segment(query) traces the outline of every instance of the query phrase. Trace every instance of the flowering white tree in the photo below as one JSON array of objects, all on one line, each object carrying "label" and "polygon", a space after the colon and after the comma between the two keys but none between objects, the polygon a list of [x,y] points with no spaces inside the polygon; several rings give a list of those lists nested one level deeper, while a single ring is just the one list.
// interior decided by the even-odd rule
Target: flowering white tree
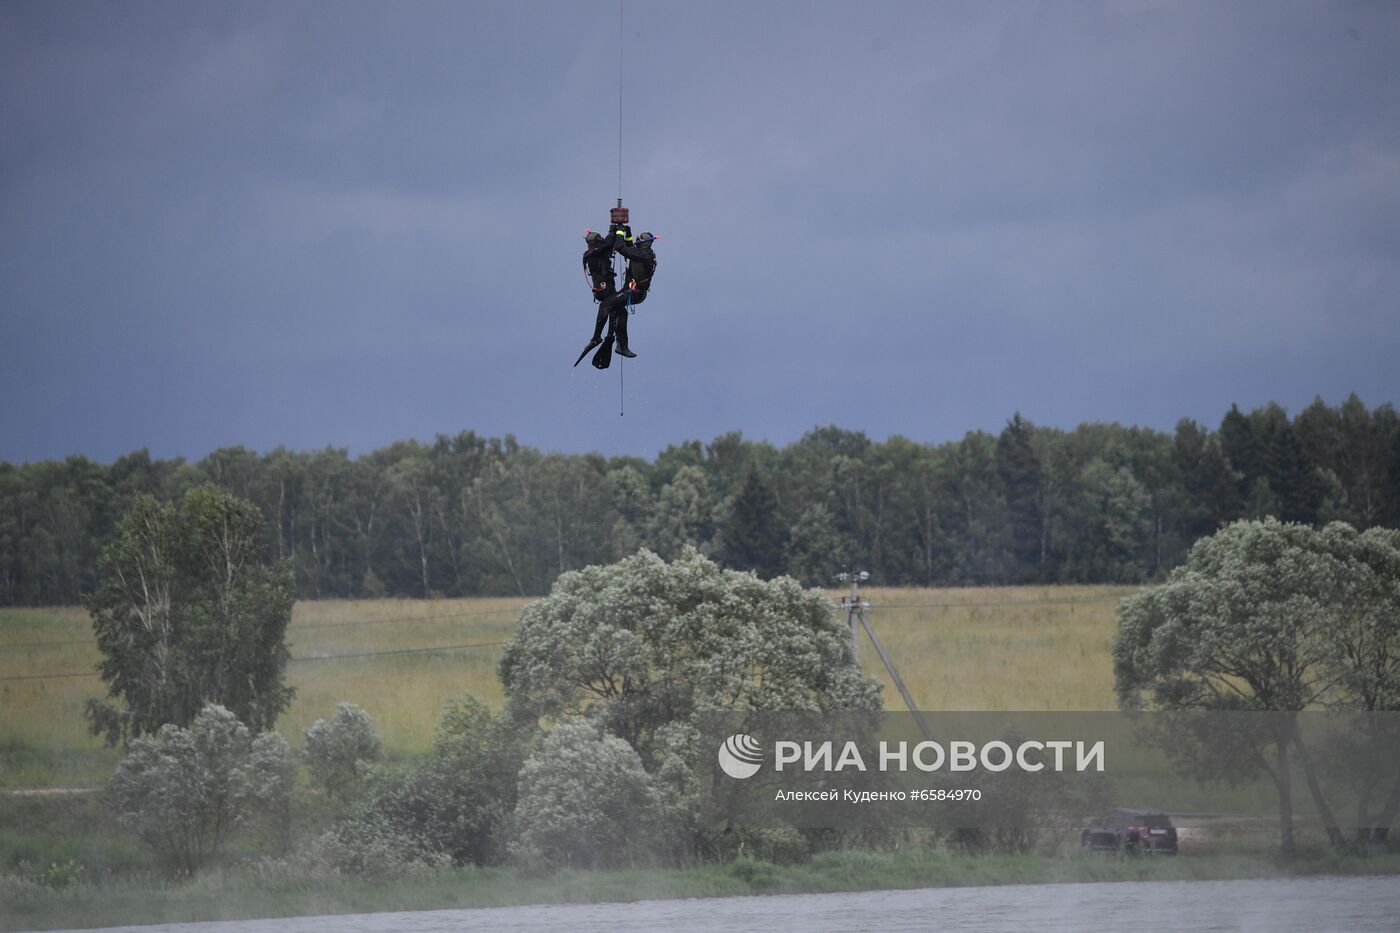
[{"label": "flowering white tree", "polygon": [[[1198,542],[1165,584],[1124,599],[1119,611],[1119,632],[1114,645],[1115,672],[1121,705],[1169,710],[1259,711],[1275,712],[1272,740],[1256,748],[1219,735],[1192,744],[1201,771],[1240,779],[1249,768],[1269,774],[1279,792],[1282,847],[1292,850],[1292,768],[1296,759],[1334,845],[1344,840],[1318,779],[1325,765],[1302,740],[1294,722],[1299,711],[1327,708],[1371,712],[1400,710],[1400,533],[1382,528],[1359,533],[1342,522],[1320,529],[1270,520],[1237,522]],[[1400,808],[1400,778],[1392,770],[1368,777],[1356,828],[1381,840]],[[1394,744],[1393,734],[1356,735],[1359,745]],[[1369,811],[1375,797],[1383,801],[1377,814]]]},{"label": "flowering white tree", "polygon": [[154,735],[135,739],[109,782],[121,825],[135,832],[175,873],[190,875],[219,854],[233,830],[251,816],[258,804],[277,806],[289,796],[295,775],[293,754],[282,736],[266,732],[254,739],[247,728],[226,707],[207,705],[186,729],[167,723]]},{"label": "flowering white tree", "polygon": [[512,711],[527,718],[559,719],[587,713],[650,760],[657,729],[669,723],[689,721],[698,712],[766,710],[879,710],[880,685],[863,674],[852,655],[850,635],[821,591],[804,589],[788,576],[764,582],[752,574],[725,570],[690,547],[670,564],[647,550],[614,564],[561,574],[549,595],[525,608],[515,637],[505,650],[498,670]]}]

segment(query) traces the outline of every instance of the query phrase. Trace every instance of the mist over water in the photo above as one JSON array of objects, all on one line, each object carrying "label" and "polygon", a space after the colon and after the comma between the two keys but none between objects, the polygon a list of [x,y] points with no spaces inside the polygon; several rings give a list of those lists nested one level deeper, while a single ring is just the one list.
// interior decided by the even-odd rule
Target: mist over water
[{"label": "mist over water", "polygon": [[316,933],[458,933],[465,930],[512,932],[569,930],[578,933],[648,933],[659,930],[705,933],[770,933],[775,930],[832,931],[875,930],[889,931],[966,930],[982,933],[1016,933],[1148,926],[1183,931],[1230,931],[1236,933],[1393,933],[1400,922],[1400,884],[1392,877],[1323,877],[1319,878],[1194,882],[1147,882],[995,886],[850,893],[649,901],[621,904],[568,905],[388,913],[107,928],[107,933]]}]

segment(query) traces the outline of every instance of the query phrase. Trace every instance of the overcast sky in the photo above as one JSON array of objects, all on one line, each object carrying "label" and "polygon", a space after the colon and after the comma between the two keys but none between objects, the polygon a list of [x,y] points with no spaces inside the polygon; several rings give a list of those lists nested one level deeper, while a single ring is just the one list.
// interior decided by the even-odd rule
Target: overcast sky
[{"label": "overcast sky", "polygon": [[[626,0],[622,37],[616,2],[276,3],[5,2],[0,2],[0,461],[84,454],[106,460],[134,449],[197,458],[220,446],[365,449],[469,428],[554,451],[653,454],[670,443],[733,431],[783,444],[822,424],[934,442],[1001,427],[1014,410],[1045,426],[1111,420],[1168,429],[1183,415],[1215,425],[1229,405],[1338,403],[1354,390],[1372,407],[1400,396],[1400,3],[1257,2],[738,3]],[[637,360],[625,365],[626,417],[619,417],[619,369],[569,368],[590,332],[594,310],[579,264],[584,228],[604,226],[618,190],[618,44],[626,77],[622,193],[637,228],[659,233],[656,287],[630,323]]]}]

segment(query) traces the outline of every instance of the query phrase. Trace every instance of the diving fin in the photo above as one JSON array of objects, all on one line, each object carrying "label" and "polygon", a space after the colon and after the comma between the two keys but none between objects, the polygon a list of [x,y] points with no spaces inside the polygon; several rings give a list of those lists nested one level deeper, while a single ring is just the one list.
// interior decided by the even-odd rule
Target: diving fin
[{"label": "diving fin", "polygon": [[614,340],[613,336],[609,335],[595,354],[592,359],[592,365],[599,370],[609,368],[612,359]]},{"label": "diving fin", "polygon": [[590,341],[581,352],[573,365],[576,368],[585,356],[602,342],[601,339],[595,340],[591,339]]}]

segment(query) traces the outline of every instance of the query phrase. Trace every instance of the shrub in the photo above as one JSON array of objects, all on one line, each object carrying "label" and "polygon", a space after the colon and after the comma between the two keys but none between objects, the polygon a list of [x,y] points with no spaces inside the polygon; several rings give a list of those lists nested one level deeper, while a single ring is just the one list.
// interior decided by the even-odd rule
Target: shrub
[{"label": "shrub", "polygon": [[327,868],[334,872],[362,878],[380,880],[445,868],[450,864],[450,858],[444,854],[432,851],[419,840],[397,830],[386,820],[375,817],[373,811],[365,810],[354,818],[348,819],[320,837],[307,852],[309,865]]},{"label": "shrub", "polygon": [[721,858],[743,860],[751,859],[764,863],[788,865],[804,862],[808,856],[808,844],[802,833],[791,827],[778,826],[767,828],[744,828],[717,835],[715,847]]},{"label": "shrub", "polygon": [[730,874],[742,881],[751,888],[757,890],[766,890],[772,888],[777,883],[777,868],[773,863],[760,859],[755,859],[744,855],[731,862],[728,869]]},{"label": "shrub", "polygon": [[654,849],[659,812],[658,794],[635,751],[624,741],[601,732],[595,724],[581,720],[563,722],[544,738],[521,770],[511,854],[524,866],[531,869],[615,867],[646,857]]},{"label": "shrub", "polygon": [[135,833],[164,863],[178,874],[189,875],[220,854],[229,836],[259,805],[276,806],[290,790],[291,752],[279,735],[263,735],[254,743],[248,730],[229,710],[215,704],[205,707],[186,729],[168,723],[155,735],[137,739],[117,767],[109,786],[122,825]]},{"label": "shrub", "polygon": [[373,806],[395,831],[412,838],[431,851],[443,853],[459,863],[486,864],[498,861],[504,853],[503,838],[506,822],[516,803],[516,783],[524,756],[523,743],[507,722],[495,716],[482,701],[468,694],[446,706],[427,760],[402,780],[386,786],[377,797]]},{"label": "shrub", "polygon": [[[364,795],[360,805],[343,813],[341,823],[318,842],[313,858],[339,872],[368,877],[388,877],[423,866],[457,863],[489,864],[502,858],[506,825],[515,804],[517,778],[524,755],[522,741],[505,720],[496,717],[482,701],[468,694],[447,705],[427,758],[406,774],[381,776]],[[343,703],[336,713],[344,728],[322,722],[308,732],[308,752],[315,747],[324,772],[363,780],[368,762],[355,756],[351,724],[362,738],[368,718],[362,711]],[[338,761],[338,771],[326,766]]]},{"label": "shrub", "polygon": [[382,740],[369,714],[359,706],[346,702],[339,703],[330,720],[318,719],[305,733],[304,755],[312,775],[333,799],[343,804],[353,803],[362,793],[369,770],[383,755]]},{"label": "shrub", "polygon": [[259,817],[280,852],[285,854],[290,850],[292,842],[292,793],[296,783],[297,767],[296,756],[284,738],[278,733],[265,733],[253,739],[246,773],[250,786],[250,808],[253,814]]}]

